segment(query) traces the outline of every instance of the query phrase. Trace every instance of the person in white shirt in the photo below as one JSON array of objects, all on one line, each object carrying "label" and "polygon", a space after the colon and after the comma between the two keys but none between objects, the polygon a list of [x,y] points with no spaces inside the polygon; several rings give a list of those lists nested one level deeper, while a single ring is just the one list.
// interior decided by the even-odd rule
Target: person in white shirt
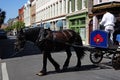
[{"label": "person in white shirt", "polygon": [[113,43],[113,38],[114,28],[116,20],[115,16],[111,13],[106,11],[106,13],[104,14],[100,23],[100,25],[102,25],[105,27],[105,31],[110,33],[110,39]]}]

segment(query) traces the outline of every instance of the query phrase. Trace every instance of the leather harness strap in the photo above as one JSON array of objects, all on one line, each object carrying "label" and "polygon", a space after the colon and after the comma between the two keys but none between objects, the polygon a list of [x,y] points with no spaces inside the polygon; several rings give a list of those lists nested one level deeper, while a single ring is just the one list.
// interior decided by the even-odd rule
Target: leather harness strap
[{"label": "leather harness strap", "polygon": [[72,35],[73,37],[72,33],[66,30],[72,38]]},{"label": "leather harness strap", "polygon": [[[63,30],[62,32],[66,38],[68,41],[69,39],[69,38],[65,32]],[[73,36],[70,32],[66,30],[66,31],[70,36],[71,38]]]},{"label": "leather harness strap", "polygon": [[64,35],[67,40],[69,40],[65,32],[63,30],[62,33]]},{"label": "leather harness strap", "polygon": [[[62,31],[62,34],[65,36],[66,39],[69,40],[69,37],[67,36],[67,33],[70,35],[71,38],[73,36],[72,33],[66,30],[66,32],[65,31]],[[53,31],[52,36],[53,36],[53,40],[55,40],[56,39],[56,34]],[[66,33],[66,32],[68,32]]]}]

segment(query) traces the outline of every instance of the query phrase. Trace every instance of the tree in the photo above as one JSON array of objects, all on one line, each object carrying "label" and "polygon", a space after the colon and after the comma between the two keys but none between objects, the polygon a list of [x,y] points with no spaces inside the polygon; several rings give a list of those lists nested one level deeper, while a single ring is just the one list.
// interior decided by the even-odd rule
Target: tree
[{"label": "tree", "polygon": [[25,28],[25,23],[21,21],[18,21],[12,24],[12,25],[7,27],[5,30],[8,31],[15,30],[13,29],[20,30],[21,28]]},{"label": "tree", "polygon": [[3,12],[1,8],[0,11],[0,29],[2,24],[3,24],[6,17],[6,12],[4,10]]},{"label": "tree", "polygon": [[21,21],[18,21],[12,25],[13,29],[16,28],[14,29],[20,30],[20,29],[25,27],[25,23]]}]

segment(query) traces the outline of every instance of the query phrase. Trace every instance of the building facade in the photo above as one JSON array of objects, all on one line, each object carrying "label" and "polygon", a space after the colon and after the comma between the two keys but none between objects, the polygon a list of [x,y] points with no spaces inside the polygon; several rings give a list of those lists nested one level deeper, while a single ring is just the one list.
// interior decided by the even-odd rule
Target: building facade
[{"label": "building facade", "polygon": [[30,25],[32,26],[36,26],[36,1],[34,0],[30,0]]},{"label": "building facade", "polygon": [[25,22],[24,21],[24,6],[22,7],[18,10],[18,15],[19,13],[18,18],[19,16],[19,21]]},{"label": "building facade", "polygon": [[120,0],[97,0],[99,1],[93,0],[94,2],[92,3],[94,3],[92,11],[93,13],[93,30],[97,29],[99,25],[99,23],[101,20],[103,15],[106,11],[106,10],[111,12],[115,15],[116,19],[119,18],[120,18],[120,11],[119,13],[120,9]]},{"label": "building facade", "polygon": [[25,26],[31,26],[31,22],[30,17],[31,17],[30,10],[31,4],[29,0],[28,1],[28,2],[24,4],[24,20]]},{"label": "building facade", "polygon": [[88,14],[88,1],[90,0],[69,0],[68,5],[68,9],[67,20],[69,28],[75,30],[81,37],[84,43],[85,42],[87,45],[88,41],[88,36],[87,38],[88,34],[88,23],[89,19]]},{"label": "building facade", "polygon": [[40,26],[41,23],[44,24],[44,27],[48,28],[48,27],[52,29],[50,30],[55,30],[66,29],[67,28],[66,23],[66,17],[68,5],[68,0],[43,0],[45,1],[41,0],[36,0],[36,20],[37,26],[39,24]]},{"label": "building facade", "polygon": [[31,0],[27,2],[24,6],[24,21],[26,26],[31,26],[36,25],[41,27],[50,28],[52,30],[56,30],[54,31],[58,30],[67,29],[72,29],[76,31],[80,35],[81,35],[83,41],[87,44],[89,41],[88,34],[89,36],[89,26],[88,24],[89,20],[88,13],[90,13],[92,5],[93,4],[89,2],[94,0]]}]

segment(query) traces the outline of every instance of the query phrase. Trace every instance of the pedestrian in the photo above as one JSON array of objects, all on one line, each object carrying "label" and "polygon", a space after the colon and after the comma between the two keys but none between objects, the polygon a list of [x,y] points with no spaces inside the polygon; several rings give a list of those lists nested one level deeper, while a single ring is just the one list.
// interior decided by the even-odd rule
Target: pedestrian
[{"label": "pedestrian", "polygon": [[113,38],[114,28],[116,20],[115,16],[111,13],[113,12],[110,12],[106,11],[106,12],[103,16],[101,21],[100,24],[101,25],[105,27],[104,30],[109,33],[110,43],[111,44],[113,44]]}]

